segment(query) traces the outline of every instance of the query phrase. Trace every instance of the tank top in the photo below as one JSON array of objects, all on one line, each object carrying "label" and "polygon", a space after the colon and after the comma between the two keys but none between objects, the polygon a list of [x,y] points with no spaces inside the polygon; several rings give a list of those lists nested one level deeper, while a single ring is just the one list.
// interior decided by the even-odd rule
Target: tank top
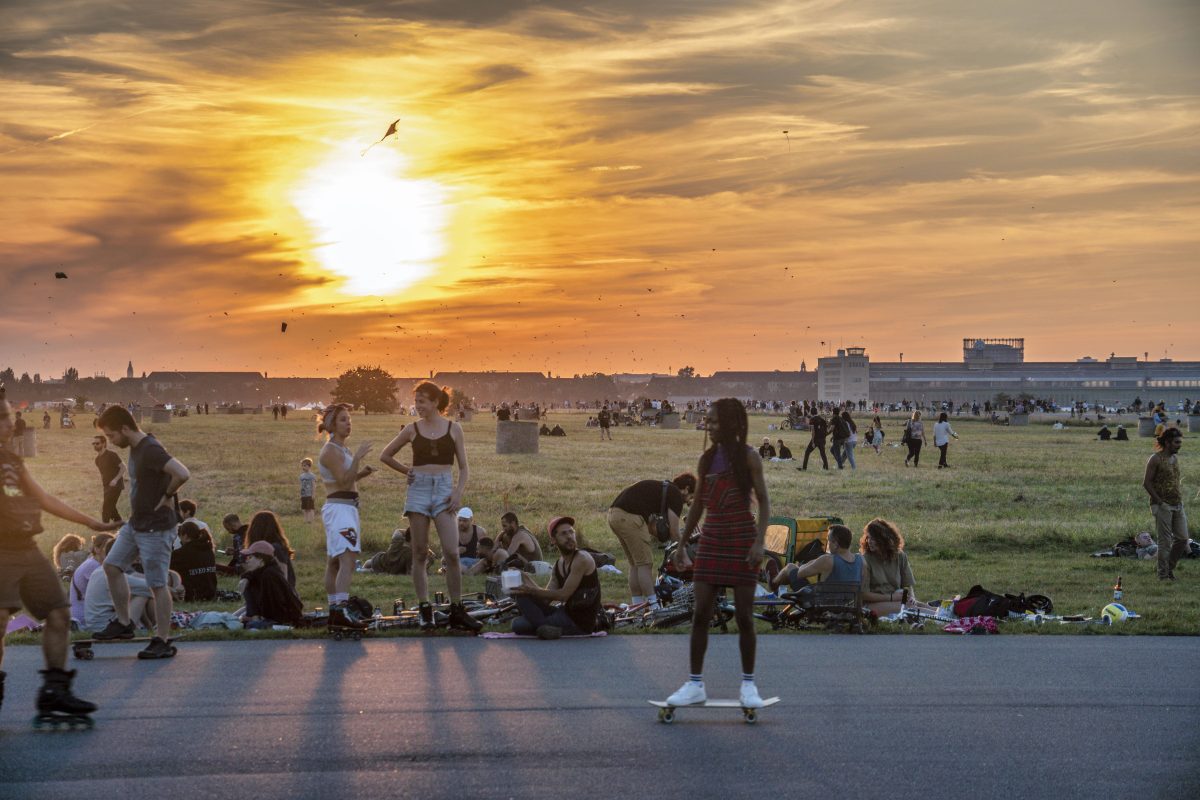
[{"label": "tank top", "polygon": [[[348,448],[335,442],[330,439],[329,444],[342,451],[343,457],[343,469],[349,469],[353,462],[353,456]],[[336,482],[336,478],[327,468],[323,463],[319,463],[319,471],[324,481],[331,483]]]},{"label": "tank top", "polygon": [[863,559],[861,554],[856,554],[853,562],[847,562],[838,556],[832,556],[834,566],[830,574],[825,580],[829,582],[849,583],[860,584],[861,580]]},{"label": "tank top", "polygon": [[447,433],[436,439],[430,439],[422,435],[418,423],[414,422],[415,436],[412,443],[413,457],[413,466],[440,465],[453,465],[455,457],[455,444],[450,432],[453,423],[448,423]]},{"label": "tank top", "polygon": [[1181,477],[1178,462],[1173,455],[1169,460],[1165,459],[1161,460],[1152,483],[1157,495],[1169,505],[1178,505],[1182,502],[1181,483]]},{"label": "tank top", "polygon": [[[595,629],[597,616],[601,603],[598,570],[594,569],[592,573],[583,577],[573,594],[569,597],[564,606],[571,620],[585,633],[592,633]],[[572,555],[570,563],[564,564],[564,559],[560,558],[553,567],[558,587],[565,586],[570,565],[578,553]],[[582,604],[587,595],[587,590],[593,590],[589,593],[595,598],[590,603]]]},{"label": "tank top", "polygon": [[465,550],[460,556],[470,558],[478,558],[478,544],[479,540],[478,531],[478,526],[472,523],[472,535],[470,540],[465,545],[460,541],[460,545]]}]

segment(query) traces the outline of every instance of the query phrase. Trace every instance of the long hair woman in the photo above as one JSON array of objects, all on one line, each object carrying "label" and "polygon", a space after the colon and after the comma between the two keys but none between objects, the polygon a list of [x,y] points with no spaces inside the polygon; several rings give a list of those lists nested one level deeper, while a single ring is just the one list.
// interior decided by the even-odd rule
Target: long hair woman
[{"label": "long hair woman", "polygon": [[276,566],[292,588],[295,589],[295,575],[292,560],[295,554],[285,533],[278,517],[273,511],[261,510],[254,515],[249,523],[246,539],[246,546],[257,541],[264,541],[272,545]]},{"label": "long hair woman", "polygon": [[374,472],[371,466],[361,467],[362,461],[370,451],[372,442],[364,442],[353,455],[345,443],[353,430],[349,406],[344,404],[334,404],[325,409],[317,433],[327,433],[329,438],[322,448],[318,458],[319,471],[326,490],[326,501],[322,508],[322,518],[327,540],[327,562],[325,584],[329,605],[329,626],[365,628],[367,624],[354,609],[348,606],[350,583],[355,570],[355,557],[361,550],[361,531],[357,482]]},{"label": "long hair woman", "polygon": [[[698,467],[700,500],[691,505],[680,541],[684,544],[704,516],[693,572],[695,605],[690,644],[690,673],[688,681],[666,701],[671,705],[688,705],[706,702],[702,671],[718,587],[733,587],[742,667],[741,705],[752,708],[763,706],[754,679],[756,649],[753,604],[770,510],[759,452],[747,445],[748,420],[745,408],[738,399],[726,398],[716,401],[707,412],[706,430],[713,443],[702,453]],[[677,564],[683,569],[689,564],[685,546],[676,548]],[[757,520],[751,512],[751,495],[757,500]]]},{"label": "long hair woman", "polygon": [[[442,548],[448,594],[451,600],[449,623],[452,628],[477,632],[483,625],[468,615],[461,603],[461,570],[456,515],[461,506],[469,476],[464,434],[460,424],[443,416],[450,399],[448,389],[427,381],[417,385],[414,390],[414,402],[418,419],[403,428],[381,453],[380,461],[389,467],[407,476],[408,488],[404,511],[409,520],[413,554],[412,575],[418,606],[421,627],[427,631],[434,627],[433,609],[430,604],[426,566],[430,523],[434,525]],[[405,465],[395,457],[405,445],[412,445],[412,465]],[[458,464],[458,480],[454,482],[453,467],[456,460]]]}]

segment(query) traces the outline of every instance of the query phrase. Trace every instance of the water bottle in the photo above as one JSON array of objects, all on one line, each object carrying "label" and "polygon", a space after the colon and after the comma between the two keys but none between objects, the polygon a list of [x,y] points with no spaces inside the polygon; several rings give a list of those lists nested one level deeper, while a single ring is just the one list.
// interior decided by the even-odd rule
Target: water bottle
[{"label": "water bottle", "polygon": [[1119,574],[1117,580],[1113,588],[1113,596],[1114,602],[1119,602],[1123,599],[1122,583],[1122,579]]},{"label": "water bottle", "polygon": [[377,619],[382,617],[381,608],[377,606],[374,609],[373,618]]}]

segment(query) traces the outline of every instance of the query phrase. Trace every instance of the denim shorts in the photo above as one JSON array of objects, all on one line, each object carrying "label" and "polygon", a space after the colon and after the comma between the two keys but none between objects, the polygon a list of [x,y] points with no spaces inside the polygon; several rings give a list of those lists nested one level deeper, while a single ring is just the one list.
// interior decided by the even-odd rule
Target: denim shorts
[{"label": "denim shorts", "polygon": [[408,487],[403,515],[420,514],[432,519],[449,509],[451,496],[454,486],[452,473],[447,471],[436,473],[415,473],[413,482]]},{"label": "denim shorts", "polygon": [[128,522],[120,530],[104,563],[116,566],[123,571],[128,571],[136,557],[140,556],[147,585],[153,588],[166,586],[170,561],[173,550],[172,544],[177,534],[174,528],[161,531],[140,532],[133,530]]}]

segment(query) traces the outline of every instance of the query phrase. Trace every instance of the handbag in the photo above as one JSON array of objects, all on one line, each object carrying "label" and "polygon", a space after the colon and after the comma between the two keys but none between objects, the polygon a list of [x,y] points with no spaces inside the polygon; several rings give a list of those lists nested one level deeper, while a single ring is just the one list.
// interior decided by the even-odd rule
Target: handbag
[{"label": "handbag", "polygon": [[664,480],[661,497],[659,514],[655,517],[654,526],[654,532],[659,542],[664,543],[670,540],[670,529],[669,520],[667,514],[667,493],[670,486],[670,482]]}]

